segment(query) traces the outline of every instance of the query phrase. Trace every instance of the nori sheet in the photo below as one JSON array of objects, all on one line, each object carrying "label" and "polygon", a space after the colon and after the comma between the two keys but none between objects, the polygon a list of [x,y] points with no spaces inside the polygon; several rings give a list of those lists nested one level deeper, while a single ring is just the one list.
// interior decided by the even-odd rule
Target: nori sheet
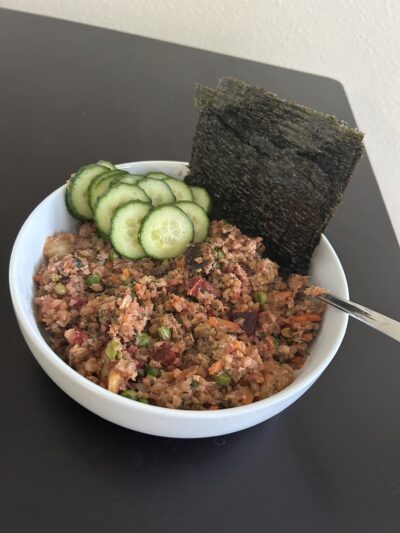
[{"label": "nori sheet", "polygon": [[283,273],[295,272],[304,274],[308,272],[310,259],[324,229],[341,199],[363,150],[362,133],[349,127],[335,118],[284,100],[260,87],[251,86],[233,78],[224,78],[219,81],[216,91],[203,86],[197,86],[196,103],[199,109],[199,117],[193,142],[188,183],[205,187],[213,198],[212,218],[223,218],[239,227],[243,232],[253,236],[262,235],[267,248],[267,255],[279,264]]}]

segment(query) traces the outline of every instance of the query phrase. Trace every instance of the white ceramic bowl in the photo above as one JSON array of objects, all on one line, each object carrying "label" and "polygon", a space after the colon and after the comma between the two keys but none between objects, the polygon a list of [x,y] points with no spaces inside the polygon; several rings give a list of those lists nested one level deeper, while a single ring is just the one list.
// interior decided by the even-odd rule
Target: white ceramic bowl
[{"label": "white ceramic bowl", "polygon": [[[110,421],[130,429],[159,436],[183,438],[194,438],[216,436],[241,430],[265,421],[286,408],[301,396],[317,379],[333,358],[341,343],[346,329],[348,318],[346,314],[329,307],[325,314],[320,332],[312,346],[310,356],[305,365],[298,373],[294,382],[284,390],[271,397],[249,405],[217,411],[187,411],[163,408],[135,402],[108,391],[84,378],[65,363],[54,353],[42,336],[35,317],[33,275],[43,260],[42,251],[46,237],[57,231],[73,231],[77,222],[71,218],[64,206],[64,185],[51,194],[36,207],[21,228],[12,251],[9,275],[11,295],[17,319],[26,342],[40,365],[53,381],[72,398],[94,413]],[[338,257],[326,237],[322,237],[312,259],[311,282],[327,288],[340,297],[348,298],[348,289],[346,279]],[[187,174],[187,164],[182,162],[146,161],[118,165],[129,172],[143,174],[158,170],[182,179]]]}]

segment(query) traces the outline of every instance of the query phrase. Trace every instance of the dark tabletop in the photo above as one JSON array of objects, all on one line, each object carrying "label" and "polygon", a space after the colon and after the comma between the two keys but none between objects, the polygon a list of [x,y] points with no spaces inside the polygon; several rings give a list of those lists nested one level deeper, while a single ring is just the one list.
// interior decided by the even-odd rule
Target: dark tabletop
[{"label": "dark tabletop", "polygon": [[[400,355],[397,343],[351,320],[341,349],[327,370],[309,392],[283,413],[257,427],[221,438],[186,441],[145,436],[108,423],[78,405],[53,384],[36,363],[17,328],[8,292],[7,272],[10,250],[21,224],[36,204],[65,180],[68,173],[85,163],[104,158],[118,162],[149,159],[188,160],[196,117],[193,95],[195,81],[215,85],[217,77],[232,75],[261,85],[281,95],[355,123],[343,87],[333,80],[161,42],[52,19],[0,10],[0,129],[2,199],[0,213],[2,290],[0,299],[2,323],[0,409],[0,505],[1,529],[5,532],[191,532],[295,531],[314,532],[398,532],[400,527]],[[400,252],[368,160],[365,156],[327,233],[343,262],[353,299],[398,319]]]}]

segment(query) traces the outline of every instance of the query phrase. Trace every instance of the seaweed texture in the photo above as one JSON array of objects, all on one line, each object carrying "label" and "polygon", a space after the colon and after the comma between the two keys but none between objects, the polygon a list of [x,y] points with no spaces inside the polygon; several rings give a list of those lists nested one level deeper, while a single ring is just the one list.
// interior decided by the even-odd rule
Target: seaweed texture
[{"label": "seaweed texture", "polygon": [[199,117],[193,142],[188,183],[205,187],[213,197],[213,218],[223,218],[251,236],[261,235],[267,247],[267,254],[280,265],[284,272],[307,273],[312,254],[343,193],[363,152],[362,133],[349,127],[335,118],[284,100],[260,87],[251,86],[233,78],[225,78],[219,81],[216,91],[203,86],[197,86],[196,103],[199,109]]}]

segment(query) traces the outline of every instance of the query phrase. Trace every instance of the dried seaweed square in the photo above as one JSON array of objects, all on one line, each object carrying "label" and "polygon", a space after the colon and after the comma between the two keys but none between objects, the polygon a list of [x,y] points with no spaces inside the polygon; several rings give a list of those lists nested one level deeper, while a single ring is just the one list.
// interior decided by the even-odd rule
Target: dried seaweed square
[{"label": "dried seaweed square", "polygon": [[307,273],[311,257],[324,229],[341,199],[363,150],[362,133],[349,127],[335,118],[284,100],[260,87],[248,85],[238,80],[226,78],[219,81],[216,91],[202,86],[197,88],[196,102],[199,109],[199,117],[193,143],[188,183],[205,187],[213,197],[213,217],[226,219],[250,235],[261,235],[267,247],[267,254],[287,272]]}]

